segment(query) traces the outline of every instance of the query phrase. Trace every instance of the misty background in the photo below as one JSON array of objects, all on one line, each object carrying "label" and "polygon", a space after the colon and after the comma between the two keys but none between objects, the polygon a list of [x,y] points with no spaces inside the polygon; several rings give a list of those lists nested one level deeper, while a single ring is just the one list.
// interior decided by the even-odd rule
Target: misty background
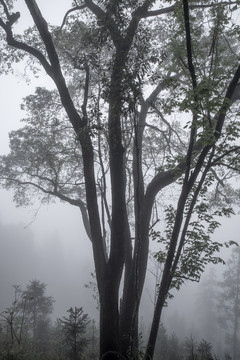
[{"label": "misty background", "polygon": [[[25,208],[16,208],[13,199],[13,192],[0,189],[0,312],[10,305],[14,299],[14,290],[11,285],[21,285],[23,289],[30,280],[39,280],[47,285],[46,294],[55,298],[53,320],[66,314],[66,310],[73,306],[82,306],[84,310],[89,316],[98,320],[98,314],[91,290],[85,287],[92,279],[91,274],[94,270],[91,248],[91,244],[87,237],[83,228],[80,211],[68,204],[64,204],[56,200],[54,204],[40,205],[37,199],[33,199],[33,206]],[[8,154],[8,134],[11,130],[19,128],[21,124],[20,119],[24,117],[24,112],[20,110],[21,99],[27,95],[33,93],[36,86],[52,87],[52,83],[44,74],[39,77],[30,80],[27,73],[23,79],[24,63],[16,67],[16,75],[1,76],[0,99],[1,116],[0,127],[0,155]],[[181,288],[164,312],[163,317],[164,324],[169,331],[183,337],[192,333],[197,336],[203,336],[203,334],[197,334],[201,320],[197,317],[198,295],[202,284],[211,274],[209,267],[199,284],[189,282]],[[66,11],[71,6],[71,1],[60,2],[56,0],[52,1],[40,0],[39,4],[44,16],[54,24],[60,24]],[[215,240],[223,242],[230,240],[239,242],[239,215],[236,209],[237,214],[229,219],[221,219],[222,227],[218,229],[214,235]],[[142,321],[146,327],[150,321],[153,308],[154,286],[154,277],[148,272],[148,279],[142,303],[143,314]],[[220,254],[226,262],[230,258],[231,249],[224,251]],[[224,266],[218,266],[214,268],[217,275],[224,271]],[[21,8],[25,5],[20,5],[20,13],[27,11]],[[53,10],[57,3],[58,13]],[[26,13],[26,23],[28,18]]]}]

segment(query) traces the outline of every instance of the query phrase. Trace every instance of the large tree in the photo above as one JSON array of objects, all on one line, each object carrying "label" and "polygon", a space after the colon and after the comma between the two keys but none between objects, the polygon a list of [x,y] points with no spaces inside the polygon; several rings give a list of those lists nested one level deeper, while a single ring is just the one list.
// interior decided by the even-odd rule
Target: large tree
[{"label": "large tree", "polygon": [[[114,359],[120,354],[126,358],[137,358],[139,307],[144,284],[151,236],[159,241],[158,260],[164,264],[145,359],[152,358],[162,309],[171,286],[179,287],[185,279],[197,280],[208,261],[217,262],[214,252],[220,248],[220,244],[211,241],[211,235],[218,224],[213,215],[228,215],[233,211],[226,204],[236,196],[234,189],[224,184],[239,168],[239,124],[236,100],[240,99],[239,82],[240,75],[239,56],[239,28],[234,22],[238,2],[177,1],[166,4],[153,0],[134,0],[130,1],[96,0],[74,1],[59,28],[48,26],[35,0],[25,0],[35,25],[21,36],[14,33],[15,22],[22,19],[13,0],[0,0],[1,54],[4,65],[27,57],[32,60],[27,62],[35,73],[40,66],[51,77],[56,86],[56,90],[37,89],[35,94],[26,98],[24,105],[27,113],[26,126],[10,135],[11,154],[1,157],[1,180],[3,187],[15,189],[15,199],[20,205],[31,201],[32,192],[44,194],[43,201],[56,197],[80,208],[87,233],[92,243],[100,305],[100,357]],[[214,202],[221,208],[211,214],[208,203],[209,191],[215,188]],[[161,213],[166,224],[159,223]],[[124,289],[120,294],[121,281]]]}]

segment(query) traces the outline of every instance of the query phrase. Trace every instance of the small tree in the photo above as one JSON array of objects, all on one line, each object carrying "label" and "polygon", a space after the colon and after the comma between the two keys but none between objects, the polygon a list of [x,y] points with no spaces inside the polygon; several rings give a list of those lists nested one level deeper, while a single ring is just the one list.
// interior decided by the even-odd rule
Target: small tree
[{"label": "small tree", "polygon": [[87,326],[89,323],[88,315],[84,313],[82,307],[79,308],[75,306],[73,310],[72,306],[67,312],[69,313],[69,317],[63,317],[63,319],[59,319],[59,324],[61,325],[65,338],[66,343],[69,347],[69,358],[72,360],[78,360],[82,359],[82,355],[83,351],[87,345],[88,341],[84,335],[86,331]]},{"label": "small tree", "polygon": [[204,339],[202,339],[198,345],[197,351],[199,355],[199,360],[213,360],[212,349],[212,345]]},{"label": "small tree", "polygon": [[185,343],[184,343],[186,358],[188,360],[197,360],[197,350],[198,344],[195,338],[191,335],[190,337],[185,339]]}]

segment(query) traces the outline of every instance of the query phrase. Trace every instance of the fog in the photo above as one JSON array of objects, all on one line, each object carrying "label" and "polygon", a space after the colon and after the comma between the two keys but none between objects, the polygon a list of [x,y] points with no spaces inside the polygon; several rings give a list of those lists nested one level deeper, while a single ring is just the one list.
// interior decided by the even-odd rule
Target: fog
[{"label": "fog", "polygon": [[1,299],[0,304],[1,312],[6,307],[10,305],[14,296],[14,292],[11,286],[19,284],[24,288],[29,280],[36,279],[47,284],[47,293],[55,298],[54,317],[63,315],[70,306],[82,306],[95,317],[95,305],[92,300],[92,296],[89,290],[84,287],[91,279],[90,274],[94,269],[92,261],[90,243],[83,231],[81,221],[80,211],[71,208],[70,206],[57,203],[49,206],[43,206],[37,209],[16,209],[12,201],[12,194],[1,191],[0,228],[0,264],[1,269],[0,278]]},{"label": "fog", "polygon": [[[36,200],[30,208],[15,208],[12,191],[0,190],[0,312],[10,305],[14,298],[14,291],[11,285],[20,285],[24,288],[29,281],[35,279],[47,284],[47,294],[55,299],[53,318],[64,316],[69,306],[82,306],[85,312],[94,318],[99,318],[92,292],[83,286],[92,280],[90,273],[94,271],[91,248],[91,244],[85,233],[82,223],[80,211],[72,206],[57,201],[53,204],[42,205]],[[22,79],[19,71],[17,77],[10,75],[1,77],[0,101],[1,107],[0,138],[0,155],[8,153],[8,134],[12,129],[16,129],[21,126],[20,119],[25,115],[20,109],[21,98],[34,91],[35,86],[46,85],[53,86],[46,77],[36,78],[30,83]],[[196,310],[198,299],[199,288],[209,274],[210,266],[199,284],[186,283],[175,295],[174,299],[169,301],[168,307],[164,310],[163,321],[169,332],[175,332],[181,339],[192,333],[200,338],[204,336],[204,327],[199,325],[202,320],[198,318]],[[221,219],[222,227],[216,231],[214,238],[218,241],[223,241],[233,240],[239,243],[239,214],[229,219]],[[143,323],[147,328],[151,319],[153,307],[154,280],[149,272],[147,276],[146,290],[142,302]],[[224,250],[221,255],[226,262],[230,255],[230,250]],[[217,274],[222,274],[224,266],[216,266],[215,270]],[[66,2],[59,16],[59,20],[68,6]],[[50,1],[42,1],[42,5],[50,4]],[[49,11],[49,21],[51,12]]]},{"label": "fog", "polygon": [[[58,201],[54,204],[40,205],[37,200],[30,208],[16,208],[13,199],[13,193],[1,189],[0,222],[0,312],[9,306],[14,298],[14,290],[11,285],[21,285],[23,289],[29,281],[35,279],[47,284],[47,295],[53,296],[55,300],[53,316],[53,320],[66,314],[66,310],[73,306],[82,306],[85,312],[89,314],[91,318],[98,320],[98,314],[92,292],[83,286],[92,280],[90,273],[94,271],[91,249],[91,244],[84,231],[79,210],[67,204],[63,204]],[[207,333],[204,327],[203,315],[199,318],[197,305],[199,288],[200,284],[188,283],[182,287],[180,291],[175,293],[174,299],[169,301],[168,307],[163,311],[163,322],[170,333],[174,332],[181,340],[193,333],[199,339],[206,337]],[[153,307],[154,280],[149,272],[147,279],[146,290],[143,296],[142,305],[142,328],[148,329],[151,322]],[[239,214],[229,219],[222,219],[222,226],[214,236],[218,241],[225,241],[230,240],[239,241]],[[230,255],[230,251],[226,251],[221,254],[226,261]],[[222,273],[224,266],[216,266],[216,273]],[[6,149],[6,133],[1,144]],[[13,124],[17,128],[17,120]],[[11,129],[11,121],[7,124]],[[203,280],[208,275],[203,275]],[[1,122],[1,128],[5,123]]]},{"label": "fog", "polygon": [[[81,219],[80,211],[72,206],[58,202],[41,206],[37,203],[31,207],[25,208],[16,208],[12,200],[13,194],[1,189],[0,225],[0,312],[10,305],[14,297],[14,290],[11,285],[20,285],[24,288],[30,280],[36,279],[47,284],[47,295],[53,296],[55,300],[53,318],[62,317],[70,306],[83,306],[85,312],[97,320],[98,314],[92,291],[83,286],[92,281],[91,274],[94,270],[91,249],[91,244],[84,231]],[[180,337],[184,337],[191,333],[203,336],[197,327],[199,326],[199,320],[196,315],[199,288],[201,284],[188,282],[179,291],[174,293],[174,299],[169,301],[168,307],[164,310],[163,321],[170,332],[174,332]],[[223,219],[221,228],[217,230],[214,239],[222,241],[233,240],[237,242],[239,238],[238,234],[239,228],[239,214],[230,219]],[[154,292],[154,278],[148,271],[146,289],[142,302],[143,323],[148,327],[152,316]],[[225,251],[220,255],[227,261],[230,255],[230,249]],[[216,274],[221,274],[224,269],[223,265],[214,267]],[[213,266],[210,266],[202,277],[203,281],[208,275],[209,271]]]}]

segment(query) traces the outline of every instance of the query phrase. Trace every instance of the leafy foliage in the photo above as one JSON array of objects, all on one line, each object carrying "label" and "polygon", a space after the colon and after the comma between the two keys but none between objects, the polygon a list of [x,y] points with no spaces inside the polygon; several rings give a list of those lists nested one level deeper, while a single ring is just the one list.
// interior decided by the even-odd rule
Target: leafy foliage
[{"label": "leafy foliage", "polygon": [[60,101],[55,91],[51,91],[41,88],[37,88],[34,95],[30,95],[26,98],[22,107],[27,113],[28,117],[23,121],[27,124],[21,129],[14,131],[10,134],[10,140],[11,156],[7,157],[3,156],[1,166],[1,173],[3,178],[5,173],[7,177],[6,185],[8,189],[14,186],[16,191],[15,195],[15,199],[18,205],[25,205],[32,202],[34,193],[39,194],[46,193],[42,200],[44,202],[49,200],[49,196],[60,193],[63,197],[77,200],[81,191],[81,184],[83,175],[80,167],[81,161],[81,153],[74,134],[71,128],[63,116]]},{"label": "leafy foliage", "polygon": [[[36,93],[26,98],[24,104],[27,115],[24,128],[10,134],[10,154],[0,157],[0,180],[3,187],[15,189],[15,199],[19,205],[29,204],[35,194],[44,202],[56,197],[80,208],[87,233],[92,242],[100,301],[101,331],[101,356],[106,356],[110,344],[117,353],[121,350],[125,356],[137,354],[137,321],[140,300],[144,284],[149,248],[149,229],[154,229],[153,236],[159,240],[158,260],[164,264],[146,355],[146,359],[152,357],[162,308],[171,287],[179,288],[186,279],[198,281],[207,263],[218,263],[222,260],[215,255],[223,245],[210,239],[219,222],[219,217],[233,214],[233,202],[237,203],[238,187],[226,185],[234,176],[239,175],[239,113],[236,103],[240,98],[239,27],[235,19],[235,3],[209,2],[196,3],[188,0],[166,5],[149,0],[141,1],[95,1],[76,2],[65,16],[61,27],[48,26],[35,2],[25,0],[36,25],[16,37],[12,30],[20,15],[7,2],[1,1],[1,40],[5,35],[7,44],[29,56],[32,61],[31,68],[35,72],[40,64],[55,83],[57,91],[36,88]],[[159,230],[153,226],[159,222],[159,213],[165,207],[165,226]],[[119,291],[122,278],[123,282],[121,310],[119,306]],[[210,199],[209,192],[214,194]]]}]

